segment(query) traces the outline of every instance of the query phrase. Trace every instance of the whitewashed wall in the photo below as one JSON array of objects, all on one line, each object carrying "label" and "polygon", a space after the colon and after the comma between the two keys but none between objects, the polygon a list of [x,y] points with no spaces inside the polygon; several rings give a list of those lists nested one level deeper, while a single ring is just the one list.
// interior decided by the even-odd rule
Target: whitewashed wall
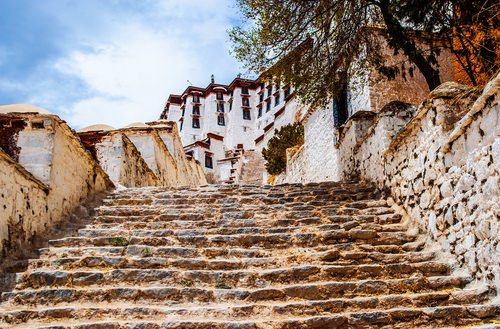
[{"label": "whitewashed wall", "polygon": [[339,179],[339,173],[337,164],[339,155],[334,143],[335,139],[335,133],[333,115],[329,108],[314,111],[304,122],[305,142],[302,148],[287,160],[286,183],[308,182],[334,181]]}]

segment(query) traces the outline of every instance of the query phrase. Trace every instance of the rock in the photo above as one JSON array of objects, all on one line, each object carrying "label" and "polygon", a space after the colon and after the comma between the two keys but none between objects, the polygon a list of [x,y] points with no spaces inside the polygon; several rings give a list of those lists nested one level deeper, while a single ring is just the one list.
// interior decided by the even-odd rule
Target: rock
[{"label": "rock", "polygon": [[451,182],[451,180],[447,180],[441,185],[440,190],[441,194],[444,198],[451,197],[453,194],[453,188]]},{"label": "rock", "polygon": [[465,252],[464,257],[464,261],[467,268],[471,273],[475,273],[477,270],[477,266],[476,255],[474,251],[468,250],[470,251]]},{"label": "rock", "polygon": [[433,212],[432,211],[429,215],[428,220],[428,229],[433,239],[436,240],[438,235],[437,228],[437,218],[435,213]]},{"label": "rock", "polygon": [[467,173],[466,173],[462,175],[457,184],[457,190],[462,192],[466,192],[470,190],[471,190],[475,183],[475,180],[473,176]]}]

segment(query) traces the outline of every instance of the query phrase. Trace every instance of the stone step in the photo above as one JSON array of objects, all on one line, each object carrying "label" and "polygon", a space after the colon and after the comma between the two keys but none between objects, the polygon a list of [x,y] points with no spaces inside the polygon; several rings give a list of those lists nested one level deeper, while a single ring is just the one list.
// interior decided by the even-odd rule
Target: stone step
[{"label": "stone step", "polygon": [[130,236],[126,235],[120,236],[96,237],[91,238],[87,237],[71,237],[54,240],[49,240],[49,246],[58,247],[69,246],[126,246],[132,244],[137,244],[155,246],[195,246],[199,247],[216,246],[236,246],[245,247],[256,246],[266,248],[287,248],[307,246],[311,247],[321,245],[329,245],[343,243],[354,243],[358,244],[369,243],[373,245],[393,245],[400,246],[413,241],[417,237],[399,232],[378,232],[374,230],[362,230],[354,229],[349,231],[341,230],[329,230],[321,232],[299,233],[288,234],[284,233],[262,234],[242,234],[226,235],[220,234],[208,235],[183,235],[164,237]]},{"label": "stone step", "polygon": [[258,225],[262,227],[287,226],[300,226],[320,224],[341,224],[350,222],[369,223],[373,223],[382,225],[389,224],[395,224],[400,222],[401,216],[397,214],[377,215],[360,215],[356,216],[348,215],[319,216],[305,217],[297,219],[290,219],[285,217],[271,216],[264,218],[238,218],[224,219],[217,217],[212,217],[198,213],[197,214],[175,215],[163,215],[159,216],[155,215],[133,216],[97,216],[92,225],[102,225],[111,224],[111,226],[119,224],[130,225],[147,225],[152,228],[168,228],[172,229],[179,228],[209,228],[232,227],[252,227]]},{"label": "stone step", "polygon": [[149,214],[158,214],[154,210],[160,210],[165,212],[172,211],[176,211],[181,209],[205,210],[209,207],[213,207],[220,209],[233,206],[236,204],[243,208],[257,209],[262,212],[267,210],[271,210],[275,207],[280,210],[293,210],[295,204],[300,203],[304,205],[315,207],[328,206],[333,206],[341,208],[346,204],[369,201],[374,201],[373,197],[370,193],[369,195],[341,196],[326,196],[292,197],[272,198],[268,197],[231,199],[211,200],[198,200],[194,198],[181,201],[175,200],[160,200],[156,199],[149,205],[145,205],[109,204],[95,209],[99,215],[117,214],[126,215],[132,215],[140,213]]},{"label": "stone step", "polygon": [[[184,312],[179,308],[174,309],[164,308],[137,307],[123,308],[74,308],[70,307],[37,311],[28,310],[9,313],[2,317],[14,324],[18,316],[22,318],[36,320],[28,322],[32,327],[60,329],[72,328],[85,329],[128,329],[132,328],[163,329],[171,328],[204,329],[222,328],[229,329],[249,329],[274,328],[285,329],[308,328],[337,328],[341,329],[354,328],[435,328],[443,326],[458,326],[482,324],[498,316],[500,305],[449,305],[445,304],[433,307],[408,307],[402,306],[378,310],[355,312],[346,311],[338,314],[328,312],[320,315],[307,315],[288,317],[278,314],[274,315],[274,309],[271,305],[263,308],[271,311],[271,315],[259,314],[251,320],[225,320],[216,319],[216,315],[221,312],[225,312],[225,306],[209,309],[214,312],[215,316],[192,316],[191,312],[197,313],[197,308],[191,308]],[[260,309],[252,305],[238,312],[238,308],[228,308],[229,314],[242,313]],[[46,319],[52,321],[66,319],[65,324],[36,321]],[[104,315],[96,318],[95,313]],[[20,325],[11,328],[25,328]],[[77,322],[73,320],[75,318],[82,319]]]},{"label": "stone step", "polygon": [[46,266],[50,266],[58,268],[68,266],[98,266],[102,263],[114,267],[122,263],[132,267],[134,263],[126,258],[141,257],[141,266],[148,266],[147,260],[151,258],[167,258],[176,257],[182,259],[205,258],[209,260],[230,260],[245,263],[260,259],[261,265],[265,262],[270,262],[270,266],[287,263],[291,266],[298,263],[322,263],[352,265],[359,264],[369,264],[416,263],[431,260],[435,254],[431,252],[418,252],[396,250],[400,253],[386,253],[375,250],[376,246],[369,250],[367,245],[357,249],[353,245],[337,248],[299,248],[291,250],[226,248],[154,247],[143,245],[130,245],[126,247],[95,247],[81,248],[75,247],[45,248],[40,250],[41,259],[30,260],[30,268],[34,269]]},{"label": "stone step", "polygon": [[94,237],[121,236],[154,237],[183,236],[190,235],[219,235],[264,234],[287,233],[305,233],[318,232],[330,230],[342,230],[346,231],[357,230],[369,230],[379,232],[400,232],[404,233],[406,227],[400,224],[384,225],[369,223],[360,223],[355,221],[352,221],[340,224],[328,224],[300,226],[251,226],[239,228],[227,227],[205,228],[173,229],[165,229],[157,227],[151,228],[138,227],[126,229],[117,226],[99,227],[97,224],[96,227],[88,227],[78,231],[80,237]]},{"label": "stone step", "polygon": [[[420,276],[440,276],[449,274],[449,266],[445,264],[436,262],[426,262],[411,264],[404,264],[400,263],[385,265],[372,264],[368,265],[309,265],[282,267],[267,269],[259,269],[258,261],[247,268],[240,262],[192,260],[168,260],[163,263],[158,260],[148,269],[149,264],[142,266],[139,258],[123,264],[113,265],[120,269],[108,270],[110,264],[102,264],[96,268],[105,268],[101,270],[85,270],[85,266],[72,267],[77,270],[68,271],[47,269],[26,272],[18,277],[16,289],[37,289],[48,287],[114,286],[121,283],[136,286],[156,284],[165,285],[175,285],[183,281],[197,287],[214,287],[219,280],[232,287],[243,287],[247,288],[268,287],[274,284],[292,284],[328,281],[342,281],[371,279],[406,278]],[[135,262],[131,267],[126,264]]]},{"label": "stone step", "polygon": [[[20,308],[9,310],[0,315],[0,323],[18,324],[32,320],[70,319],[75,318],[82,320],[90,320],[101,317],[114,317],[124,319],[140,319],[145,316],[151,319],[165,318],[170,316],[183,317],[199,317],[208,315],[213,319],[223,319],[229,316],[236,321],[248,317],[255,317],[312,316],[318,313],[323,314],[329,314],[365,311],[377,309],[384,310],[395,308],[411,308],[420,307],[430,304],[437,306],[478,303],[483,302],[487,296],[483,293],[467,292],[458,290],[453,292],[442,291],[418,294],[386,295],[374,297],[358,297],[346,299],[342,298],[316,301],[294,302],[282,303],[278,302],[268,303],[199,305],[193,304],[182,304],[171,306],[152,306],[144,304],[132,304],[127,307],[106,303],[72,305],[56,307],[42,307],[38,309]],[[477,305],[484,312],[491,312],[491,306]],[[469,297],[465,299],[461,298],[465,293]]]},{"label": "stone step", "polygon": [[254,200],[249,200],[250,204],[247,205],[233,202],[225,205],[221,205],[211,204],[207,205],[193,200],[195,206],[187,207],[183,204],[179,204],[174,207],[165,207],[160,205],[142,206],[102,206],[96,209],[96,215],[101,216],[152,216],[156,215],[167,218],[170,216],[175,216],[187,214],[197,214],[212,213],[223,210],[222,218],[251,218],[258,214],[271,215],[277,211],[283,216],[291,219],[315,216],[321,213],[326,216],[341,215],[376,215],[393,214],[394,210],[390,207],[370,206],[359,208],[342,205],[337,205],[326,208],[318,209],[313,204],[308,207],[304,207],[304,205],[295,205],[295,203],[273,206],[264,207],[254,204],[258,202]]},{"label": "stone step", "polygon": [[446,289],[462,288],[472,280],[468,277],[435,276],[437,277],[429,277],[377,280],[366,280],[342,282],[319,282],[308,284],[287,285],[256,289],[234,289],[223,282],[216,282],[213,288],[183,287],[179,281],[178,286],[170,287],[165,286],[144,288],[132,287],[121,284],[115,287],[97,288],[45,288],[37,290],[26,289],[21,291],[7,292],[2,293],[2,301],[16,305],[55,305],[63,303],[117,301],[125,302],[140,301],[156,304],[168,301],[182,303],[190,302],[207,303],[214,303],[243,301],[250,302],[281,300],[279,301],[302,300],[322,300],[341,297],[346,298],[365,296],[410,293],[420,293]]}]

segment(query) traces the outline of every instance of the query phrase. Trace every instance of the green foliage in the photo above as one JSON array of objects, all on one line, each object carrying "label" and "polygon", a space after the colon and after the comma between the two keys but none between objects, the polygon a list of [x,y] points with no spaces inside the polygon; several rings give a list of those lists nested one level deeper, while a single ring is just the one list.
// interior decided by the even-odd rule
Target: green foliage
[{"label": "green foliage", "polygon": [[147,248],[142,249],[141,253],[143,257],[150,257],[152,256],[152,252],[150,248],[146,247]]},{"label": "green foliage", "polygon": [[[464,49],[480,54],[485,51],[490,58],[490,66],[495,64],[495,48],[489,40],[490,46],[475,46],[474,40],[469,37],[470,26],[480,23],[484,31],[498,31],[498,5],[492,0],[320,0],[313,1],[295,0],[237,0],[244,19],[242,26],[234,28],[229,32],[235,57],[242,62],[248,70],[258,74],[267,72],[268,76],[294,86],[295,92],[306,105],[319,106],[338,94],[338,86],[352,77],[366,76],[367,63],[389,78],[393,78],[400,74],[412,76],[417,68],[423,75],[431,90],[440,84],[438,57],[444,47],[457,54]],[[384,57],[384,44],[388,44],[395,54],[402,53],[408,61],[389,65]],[[455,46],[458,39],[466,43],[467,47]],[[467,66],[467,59],[459,63]],[[484,25],[483,21],[493,23]]]},{"label": "green foliage", "polygon": [[113,237],[111,240],[111,244],[114,246],[128,246],[129,244],[129,240],[125,238],[121,237]]},{"label": "green foliage", "polygon": [[299,123],[289,124],[282,127],[278,131],[276,128],[274,136],[270,140],[267,148],[264,148],[262,152],[263,156],[266,161],[266,169],[269,174],[274,175],[282,173],[286,168],[286,149],[301,145],[304,143],[304,129],[303,125]]},{"label": "green foliage", "polygon": [[228,285],[223,279],[217,279],[215,286],[216,289],[232,289],[232,286]]}]

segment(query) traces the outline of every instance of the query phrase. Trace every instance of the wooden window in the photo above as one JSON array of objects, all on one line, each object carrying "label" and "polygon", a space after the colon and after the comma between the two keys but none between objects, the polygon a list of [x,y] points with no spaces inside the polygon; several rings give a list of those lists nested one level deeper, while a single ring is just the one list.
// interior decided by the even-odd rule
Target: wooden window
[{"label": "wooden window", "polygon": [[250,110],[248,109],[244,109],[243,112],[243,119],[246,120],[251,120]]},{"label": "wooden window", "polygon": [[223,126],[225,126],[225,118],[223,114],[219,114],[217,119],[218,121],[218,125]]},{"label": "wooden window", "polygon": [[213,167],[213,159],[211,154],[205,153],[205,167],[208,168],[212,169]]},{"label": "wooden window", "polygon": [[192,127],[198,129],[200,128],[200,121],[198,117],[193,117],[192,123]]}]

